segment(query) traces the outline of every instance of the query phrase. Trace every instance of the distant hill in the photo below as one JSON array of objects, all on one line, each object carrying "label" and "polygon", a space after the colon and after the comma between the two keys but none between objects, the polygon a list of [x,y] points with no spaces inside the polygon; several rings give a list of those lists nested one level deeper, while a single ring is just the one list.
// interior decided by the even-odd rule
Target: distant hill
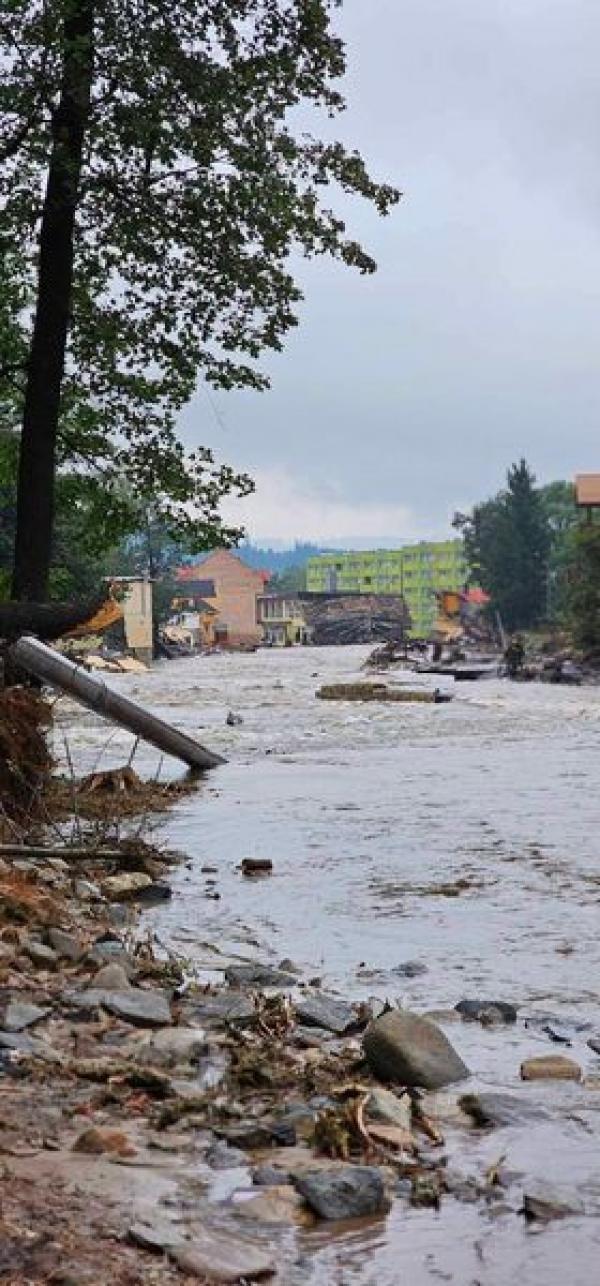
[{"label": "distant hill", "polygon": [[236,552],[248,565],[260,570],[267,570],[273,573],[281,573],[289,569],[304,567],[308,559],[313,556],[333,551],[325,548],[307,543],[296,543],[293,547],[282,549],[263,548],[249,543],[244,543],[239,546]]}]

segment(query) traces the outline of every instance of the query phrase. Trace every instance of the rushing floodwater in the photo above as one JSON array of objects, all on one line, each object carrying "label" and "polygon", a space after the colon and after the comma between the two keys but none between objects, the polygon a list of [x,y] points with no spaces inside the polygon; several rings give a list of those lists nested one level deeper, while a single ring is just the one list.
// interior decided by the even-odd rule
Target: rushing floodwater
[{"label": "rushing floodwater", "polygon": [[[151,916],[159,935],[187,954],[202,956],[202,943],[274,961],[289,956],[348,997],[385,996],[419,1010],[453,1007],[463,996],[510,1000],[521,1008],[516,1029],[483,1029],[477,1024],[454,1024],[445,1030],[473,1071],[473,1088],[497,1088],[549,1107],[551,1119],[478,1135],[447,1133],[448,1156],[465,1173],[478,1174],[505,1152],[507,1166],[527,1177],[509,1190],[504,1214],[446,1199],[440,1212],[409,1209],[399,1201],[386,1221],[333,1238],[330,1233],[299,1234],[284,1284],[410,1286],[447,1281],[463,1286],[568,1286],[591,1286],[600,1279],[598,1213],[528,1230],[516,1212],[518,1195],[534,1176],[577,1186],[588,1210],[600,1211],[600,1090],[566,1083],[522,1085],[518,1073],[522,1057],[563,1051],[543,1032],[539,1016],[548,1015],[572,1035],[572,1055],[589,1075],[600,1075],[600,1061],[586,1046],[587,1037],[600,1031],[599,992],[600,809],[597,788],[600,735],[600,691],[487,681],[457,685],[451,705],[356,705],[316,701],[320,683],[357,678],[366,648],[272,651],[164,663],[147,675],[109,680],[229,759],[160,824],[160,837],[188,854],[192,864],[174,874],[174,899]],[[124,762],[132,739],[63,701],[61,718],[78,770]],[[270,856],[276,869],[269,880],[246,881],[235,868],[244,856]],[[413,979],[400,978],[393,969],[406,960],[422,961],[428,972]],[[140,747],[135,762],[139,772],[158,771],[159,754]],[[208,878],[215,878],[221,901],[207,900]],[[242,714],[243,725],[226,727],[227,710]],[[177,764],[164,762],[162,775],[178,774]],[[205,864],[219,868],[215,877],[200,873]],[[414,686],[413,675],[394,679]]]}]

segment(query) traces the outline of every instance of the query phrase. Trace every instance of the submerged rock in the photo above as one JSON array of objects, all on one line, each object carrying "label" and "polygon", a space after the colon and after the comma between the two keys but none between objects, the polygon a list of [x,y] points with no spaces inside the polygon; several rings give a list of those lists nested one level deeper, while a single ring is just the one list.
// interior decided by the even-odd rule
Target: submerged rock
[{"label": "submerged rock", "polygon": [[400,977],[412,978],[420,976],[428,972],[428,966],[423,962],[415,960],[409,960],[399,964],[392,969],[392,973]]},{"label": "submerged rock", "polygon": [[514,1005],[504,1001],[492,1000],[462,999],[456,1006],[456,1010],[465,1020],[477,1021],[485,1025],[491,1025],[503,1023],[511,1024],[517,1021],[517,1010]]},{"label": "submerged rock", "polygon": [[466,1078],[470,1072],[443,1032],[430,1021],[403,1010],[390,1010],[370,1024],[363,1039],[363,1047],[368,1062],[374,1074],[382,1079],[412,1087],[420,1086],[429,1089],[436,1089]]},{"label": "submerged rock", "polygon": [[527,1121],[545,1119],[547,1115],[543,1108],[508,1094],[489,1092],[463,1095],[458,1101],[459,1106],[473,1121],[476,1126],[483,1128],[509,1126]]},{"label": "submerged rock", "polygon": [[389,1204],[380,1170],[375,1167],[365,1166],[341,1165],[331,1169],[307,1170],[295,1176],[295,1185],[310,1207],[320,1218],[328,1220],[341,1220],[373,1215],[387,1211]]},{"label": "submerged rock", "polygon": [[234,986],[283,987],[295,986],[297,982],[295,975],[259,963],[253,964],[230,965],[225,971],[225,976],[228,982]]},{"label": "submerged rock", "polygon": [[596,1054],[600,1055],[600,1037],[596,1036],[597,1037],[591,1037],[587,1042],[588,1047]]},{"label": "submerged rock", "polygon": [[524,1193],[522,1212],[528,1220],[536,1220],[546,1222],[557,1219],[584,1213],[583,1203],[575,1192],[540,1182],[536,1184],[528,1191]]},{"label": "submerged rock", "polygon": [[349,1004],[325,993],[319,993],[304,997],[295,1006],[296,1015],[299,1021],[306,1026],[319,1028],[337,1035],[342,1035],[356,1026],[358,1021],[356,1012]]},{"label": "submerged rock", "polygon": [[520,1073],[523,1080],[527,1081],[545,1079],[581,1081],[582,1071],[579,1065],[573,1060],[563,1055],[544,1055],[525,1060],[521,1065]]}]

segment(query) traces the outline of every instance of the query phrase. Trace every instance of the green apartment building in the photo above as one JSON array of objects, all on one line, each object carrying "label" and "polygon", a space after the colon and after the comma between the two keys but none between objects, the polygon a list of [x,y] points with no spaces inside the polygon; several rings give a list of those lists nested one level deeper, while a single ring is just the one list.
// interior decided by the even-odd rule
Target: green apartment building
[{"label": "green apartment building", "polygon": [[442,589],[461,589],[465,584],[467,572],[462,539],[451,539],[440,542],[421,542],[392,550],[342,552],[312,557],[307,562],[306,591],[316,593],[371,593],[403,595],[411,615],[413,636],[426,636],[431,632],[437,613],[435,591]]}]

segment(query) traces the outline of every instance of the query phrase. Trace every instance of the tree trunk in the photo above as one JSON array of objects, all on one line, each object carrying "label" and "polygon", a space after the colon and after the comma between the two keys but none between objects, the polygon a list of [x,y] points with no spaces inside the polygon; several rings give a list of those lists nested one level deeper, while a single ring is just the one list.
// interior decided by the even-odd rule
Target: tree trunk
[{"label": "tree trunk", "polygon": [[66,0],[63,33],[62,76],[59,102],[52,115],[52,142],[40,235],[37,298],[33,333],[29,356],[19,463],[16,535],[12,598],[40,603],[47,599],[53,525],[57,433],[72,299],[75,219],[86,131],[90,107],[93,67],[93,34],[94,0]]}]

